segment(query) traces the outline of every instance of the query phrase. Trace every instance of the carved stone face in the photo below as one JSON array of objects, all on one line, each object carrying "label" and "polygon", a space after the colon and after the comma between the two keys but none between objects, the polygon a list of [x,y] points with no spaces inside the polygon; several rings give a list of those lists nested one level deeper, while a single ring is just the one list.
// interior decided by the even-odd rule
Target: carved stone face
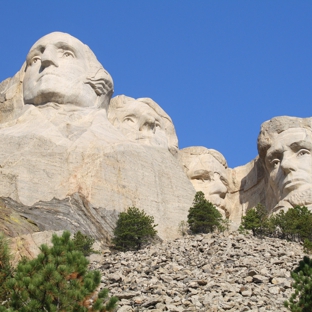
[{"label": "carved stone face", "polygon": [[126,136],[130,139],[138,142],[139,143],[143,144],[168,148],[168,140],[163,125],[162,119],[150,106],[139,101],[134,100],[128,102],[123,107],[119,107],[115,112],[116,118],[112,124],[117,128]]},{"label": "carved stone face", "polygon": [[276,195],[278,200],[282,200],[287,196],[291,195],[295,192],[303,192],[312,187],[312,132],[302,128],[291,128],[276,135],[272,145],[267,151],[265,162],[269,175],[270,183]]},{"label": "carved stone face", "polygon": [[216,158],[211,155],[207,154],[202,155],[197,155],[191,156],[195,159],[190,163],[189,169],[187,173],[196,191],[202,191],[205,195],[206,199],[213,203],[216,207],[225,208],[225,199],[227,191],[228,180],[227,179],[227,170]]},{"label": "carved stone face", "polygon": [[47,35],[37,41],[30,50],[27,56],[27,65],[23,83],[23,95],[25,104],[29,104],[40,105],[52,102],[60,104],[72,104],[80,106],[91,106],[95,103],[97,96],[91,86],[85,83],[88,66],[87,60],[84,51],[84,44],[76,38],[64,33],[55,32]]}]

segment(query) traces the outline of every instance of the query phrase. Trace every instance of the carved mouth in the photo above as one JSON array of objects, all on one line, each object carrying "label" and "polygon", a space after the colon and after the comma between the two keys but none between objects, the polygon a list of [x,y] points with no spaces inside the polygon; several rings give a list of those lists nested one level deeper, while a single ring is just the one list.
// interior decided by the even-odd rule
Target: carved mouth
[{"label": "carved mouth", "polygon": [[38,79],[37,81],[40,81],[43,77],[48,76],[55,76],[59,77],[60,76],[54,73],[46,72],[48,73],[43,73]]},{"label": "carved mouth", "polygon": [[288,180],[283,183],[283,187],[284,189],[297,187],[301,184],[306,184],[307,182],[303,179],[302,179],[296,178],[298,179],[294,179]]},{"label": "carved mouth", "polygon": [[211,201],[215,206],[220,207],[224,206],[224,198],[221,197],[220,194],[209,194],[209,196],[207,197],[209,201]]}]

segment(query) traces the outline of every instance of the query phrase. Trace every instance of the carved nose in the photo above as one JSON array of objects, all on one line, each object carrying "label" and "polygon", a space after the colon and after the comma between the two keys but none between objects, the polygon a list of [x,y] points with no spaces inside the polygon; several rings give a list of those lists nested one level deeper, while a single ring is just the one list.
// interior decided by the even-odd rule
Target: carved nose
[{"label": "carved nose", "polygon": [[219,187],[220,191],[219,196],[223,199],[225,198],[227,191],[227,187],[221,182],[223,181],[220,181],[220,185]]},{"label": "carved nose", "polygon": [[213,190],[212,194],[218,194],[220,198],[224,199],[226,195],[227,192],[227,188],[225,184],[221,181],[219,177],[217,177],[211,182],[213,185]]},{"label": "carved nose", "polygon": [[57,51],[52,47],[48,46],[47,46],[42,54],[41,59],[41,63],[42,67],[47,67],[52,65],[56,67],[58,67]]},{"label": "carved nose", "polygon": [[143,117],[140,124],[139,131],[150,131],[155,132],[155,128],[156,122],[155,118],[154,118],[150,116],[143,116]]},{"label": "carved nose", "polygon": [[283,171],[287,174],[291,172],[291,171],[295,171],[295,168],[294,159],[293,159],[290,157],[286,157],[284,156],[281,162],[281,165],[280,165]]}]

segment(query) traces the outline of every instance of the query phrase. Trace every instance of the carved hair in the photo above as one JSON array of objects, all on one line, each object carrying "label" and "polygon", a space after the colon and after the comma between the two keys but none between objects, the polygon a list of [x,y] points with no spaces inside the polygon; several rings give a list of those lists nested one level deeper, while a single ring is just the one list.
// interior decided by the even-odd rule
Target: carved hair
[{"label": "carved hair", "polygon": [[95,55],[92,51],[87,45],[83,44],[84,48],[84,52],[87,60],[88,70],[85,83],[90,85],[94,90],[97,95],[103,98],[99,106],[107,109],[114,90],[113,80],[109,73],[104,69],[102,65],[97,59]]},{"label": "carved hair", "polygon": [[136,101],[149,106],[151,108],[162,118],[163,125],[163,129],[167,135],[169,151],[174,155],[178,153],[178,141],[173,123],[171,119],[168,115],[156,102],[149,98],[141,98],[135,99],[124,95],[120,95],[113,98],[110,103],[108,113],[108,118],[113,125],[117,119],[118,121],[118,117],[117,110],[126,107],[127,103],[134,101]]},{"label": "carved hair", "polygon": [[184,166],[188,168],[188,162],[187,164],[189,157],[187,156],[193,156],[191,155],[198,156],[203,155],[205,154],[210,155],[216,159],[221,165],[225,167],[226,170],[227,166],[228,168],[226,160],[222,154],[216,150],[207,148],[202,146],[191,146],[193,147],[188,147],[181,150],[181,159]]},{"label": "carved hair", "polygon": [[312,131],[312,118],[303,118],[284,116],[280,116],[271,119],[271,120],[264,122],[261,126],[257,144],[259,156],[262,161],[264,161],[266,156],[267,151],[271,146],[275,136],[278,134],[291,128],[302,128],[307,130]]}]

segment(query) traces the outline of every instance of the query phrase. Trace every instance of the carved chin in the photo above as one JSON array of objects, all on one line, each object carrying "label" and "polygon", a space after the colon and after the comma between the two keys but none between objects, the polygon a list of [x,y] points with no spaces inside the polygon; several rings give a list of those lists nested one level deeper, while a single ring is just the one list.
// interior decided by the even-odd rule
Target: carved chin
[{"label": "carved chin", "polygon": [[34,96],[27,96],[27,93],[24,97],[24,100],[25,104],[42,105],[46,104],[47,103],[52,102],[60,104],[64,104],[64,96],[58,92],[52,91],[51,89],[49,90],[41,91],[41,92]]},{"label": "carved chin", "polygon": [[[39,92],[34,93],[24,94],[24,104],[30,104],[38,106],[39,105],[43,105],[49,103],[56,103],[61,105],[64,104],[69,104],[76,105],[82,107],[90,107],[94,106],[97,102],[97,96],[92,88],[88,85],[84,85],[79,88],[68,90],[63,90],[62,88],[58,88],[61,90],[55,90],[55,88],[41,88]],[[70,93],[68,91],[74,91]]]},{"label": "carved chin", "polygon": [[295,191],[290,194],[286,197],[283,200],[288,202],[293,206],[299,205],[302,206],[311,205],[312,203],[312,189],[307,189],[303,191]]}]

